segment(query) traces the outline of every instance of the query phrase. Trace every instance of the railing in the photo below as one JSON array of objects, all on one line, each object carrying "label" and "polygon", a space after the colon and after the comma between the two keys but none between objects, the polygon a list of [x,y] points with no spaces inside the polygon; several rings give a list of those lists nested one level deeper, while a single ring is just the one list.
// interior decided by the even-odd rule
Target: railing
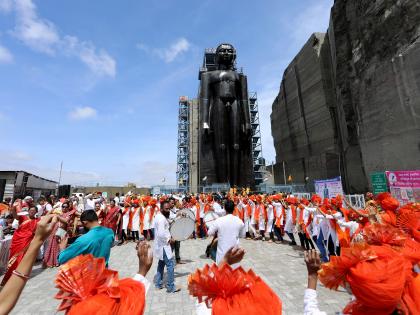
[{"label": "railing", "polygon": [[[352,195],[347,195],[345,196],[349,202],[352,207],[358,209],[364,209],[365,207],[365,196],[362,194],[356,194]],[[342,205],[345,207],[345,204]]]}]

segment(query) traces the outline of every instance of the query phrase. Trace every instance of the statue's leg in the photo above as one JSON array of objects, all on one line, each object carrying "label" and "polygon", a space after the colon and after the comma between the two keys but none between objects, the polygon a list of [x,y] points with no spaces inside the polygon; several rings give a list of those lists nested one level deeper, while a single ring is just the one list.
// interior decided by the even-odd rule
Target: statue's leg
[{"label": "statue's leg", "polygon": [[212,105],[212,111],[211,115],[212,119],[212,129],[214,133],[214,141],[213,146],[215,162],[215,166],[217,182],[222,183],[228,182],[228,167],[227,148],[226,137],[229,130],[227,127],[228,119],[226,113],[225,106],[222,101],[215,99]]},{"label": "statue's leg", "polygon": [[240,130],[241,126],[240,114],[237,101],[234,101],[231,106],[231,109],[229,115],[230,137],[230,145],[229,149],[230,161],[229,160],[230,166],[230,176],[232,185],[239,186],[240,182],[240,170],[241,172],[240,165],[240,134],[241,136]]}]

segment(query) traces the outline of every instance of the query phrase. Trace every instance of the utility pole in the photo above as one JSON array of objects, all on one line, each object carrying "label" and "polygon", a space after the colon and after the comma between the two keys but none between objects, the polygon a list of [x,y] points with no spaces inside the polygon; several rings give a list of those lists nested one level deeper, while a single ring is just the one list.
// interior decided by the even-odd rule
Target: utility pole
[{"label": "utility pole", "polygon": [[59,176],[58,185],[55,193],[58,197],[59,191],[59,185],[60,187],[62,173],[63,161],[61,161],[60,168]]},{"label": "utility pole", "polygon": [[283,167],[284,182],[284,186],[285,185],[287,184],[286,179],[285,163],[285,162],[286,161],[282,161]]}]

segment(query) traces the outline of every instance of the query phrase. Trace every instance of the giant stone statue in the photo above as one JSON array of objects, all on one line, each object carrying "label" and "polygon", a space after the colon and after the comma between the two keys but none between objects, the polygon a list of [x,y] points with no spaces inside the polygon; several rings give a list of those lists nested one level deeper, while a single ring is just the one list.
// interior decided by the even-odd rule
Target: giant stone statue
[{"label": "giant stone statue", "polygon": [[201,72],[201,77],[199,96],[201,137],[200,142],[200,177],[208,180],[203,184],[220,183],[228,183],[232,186],[243,187],[252,187],[254,183],[251,143],[252,130],[250,118],[247,83],[247,78],[244,74],[237,72],[235,68],[236,50],[231,44],[220,44],[216,50],[214,70]]}]

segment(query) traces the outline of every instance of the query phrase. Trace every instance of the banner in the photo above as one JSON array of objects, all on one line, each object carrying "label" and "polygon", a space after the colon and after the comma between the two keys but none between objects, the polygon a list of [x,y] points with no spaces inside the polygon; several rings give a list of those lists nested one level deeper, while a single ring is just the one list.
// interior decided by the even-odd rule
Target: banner
[{"label": "banner", "polygon": [[341,179],[341,175],[339,177],[331,179],[320,180],[316,180],[314,181],[315,189],[316,194],[317,194],[323,198],[330,198],[335,197],[339,194],[343,196],[343,191]]},{"label": "banner", "polygon": [[372,191],[373,194],[376,195],[382,192],[387,192],[388,190],[387,183],[387,179],[385,173],[386,172],[378,172],[374,173],[371,173],[370,178],[371,179]]},{"label": "banner", "polygon": [[397,199],[399,200],[401,204],[405,204],[411,202],[420,202],[420,170],[413,171],[385,171],[386,176],[390,189],[391,194]]}]

